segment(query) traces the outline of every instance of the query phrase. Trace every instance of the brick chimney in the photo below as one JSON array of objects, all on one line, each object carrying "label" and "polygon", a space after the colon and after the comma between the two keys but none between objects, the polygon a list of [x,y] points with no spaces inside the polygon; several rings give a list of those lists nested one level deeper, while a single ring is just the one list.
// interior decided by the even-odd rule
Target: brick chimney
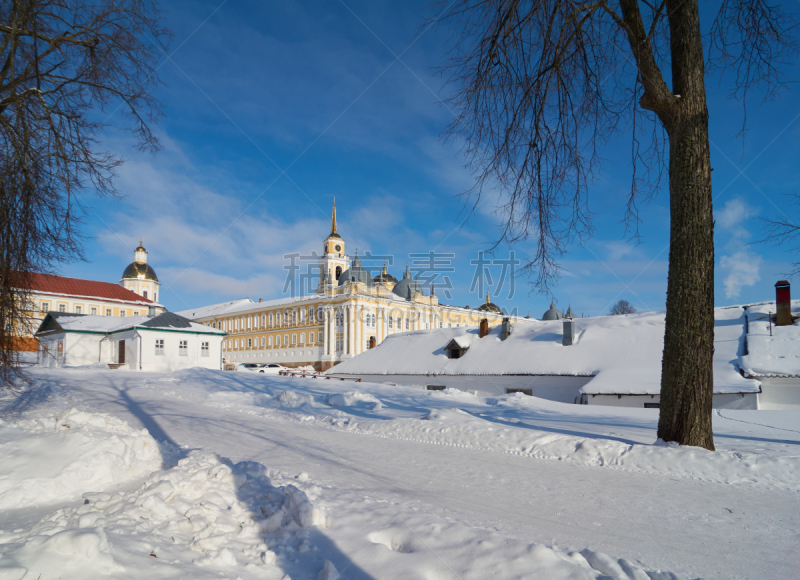
[{"label": "brick chimney", "polygon": [[370,336],[369,343],[369,349],[372,349],[376,347],[376,337],[374,336]]},{"label": "brick chimney", "polygon": [[776,292],[776,326],[784,326],[793,324],[793,319],[791,314],[790,291],[790,285],[788,281],[783,280],[778,282],[775,284]]},{"label": "brick chimney", "polygon": [[479,338],[481,338],[489,334],[489,326],[488,319],[484,318],[485,319],[481,319],[479,329]]}]

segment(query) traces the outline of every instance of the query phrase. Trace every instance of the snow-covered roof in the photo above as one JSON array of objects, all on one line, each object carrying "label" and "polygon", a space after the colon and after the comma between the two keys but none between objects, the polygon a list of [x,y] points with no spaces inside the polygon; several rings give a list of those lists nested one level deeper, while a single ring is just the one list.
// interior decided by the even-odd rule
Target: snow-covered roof
[{"label": "snow-covered roof", "polygon": [[208,326],[192,322],[185,318],[175,314],[167,312],[154,317],[145,316],[119,317],[112,317],[93,315],[81,315],[51,312],[42,322],[36,334],[38,336],[45,336],[52,333],[81,331],[82,332],[111,333],[137,328],[154,330],[165,329],[176,331],[225,335],[225,332]]},{"label": "snow-covered roof", "polygon": [[182,316],[194,320],[212,317],[221,317],[235,314],[246,313],[250,311],[261,311],[266,308],[286,305],[314,300],[319,300],[320,296],[315,295],[310,296],[282,298],[268,301],[255,302],[249,298],[244,298],[232,301],[181,311],[177,313]]},{"label": "snow-covered roof", "polygon": [[[516,323],[512,334],[502,342],[499,337],[501,327],[493,327],[487,337],[478,338],[478,328],[453,328],[415,331],[391,335],[379,346],[338,365],[330,372],[338,374],[417,375],[558,375],[595,377],[582,388],[585,394],[659,394],[665,320],[663,312],[575,319],[576,340],[572,346],[562,346],[563,321],[528,321]],[[744,335],[744,309],[740,307],[716,308],[714,375],[714,393],[759,392],[760,382],[742,377],[737,366]],[[443,347],[456,338],[469,346],[469,350],[459,359],[449,359]]]},{"label": "snow-covered roof", "polygon": [[[770,323],[768,316],[771,311],[774,319],[776,308],[775,301],[750,305],[747,310],[747,326],[746,353],[741,358],[740,366],[747,377],[800,377],[800,320],[789,326],[776,326],[772,322],[772,333],[770,337]],[[791,302],[791,310],[796,313],[800,308],[800,300],[795,300]]]}]

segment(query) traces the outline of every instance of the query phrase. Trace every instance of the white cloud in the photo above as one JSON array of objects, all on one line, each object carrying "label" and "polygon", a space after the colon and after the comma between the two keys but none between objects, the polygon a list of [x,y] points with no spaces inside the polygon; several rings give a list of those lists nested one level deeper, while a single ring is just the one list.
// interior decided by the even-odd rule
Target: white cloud
[{"label": "white cloud", "polygon": [[723,256],[720,261],[721,268],[729,273],[724,280],[726,298],[735,298],[739,296],[743,287],[752,286],[756,284],[761,278],[759,273],[763,260],[760,255],[750,252],[746,249],[742,249],[729,256]]},{"label": "white cloud", "polygon": [[717,225],[735,238],[742,239],[750,238],[750,234],[745,225],[746,220],[756,215],[758,211],[752,207],[741,197],[736,197],[726,202],[722,209],[715,213],[715,220]]}]

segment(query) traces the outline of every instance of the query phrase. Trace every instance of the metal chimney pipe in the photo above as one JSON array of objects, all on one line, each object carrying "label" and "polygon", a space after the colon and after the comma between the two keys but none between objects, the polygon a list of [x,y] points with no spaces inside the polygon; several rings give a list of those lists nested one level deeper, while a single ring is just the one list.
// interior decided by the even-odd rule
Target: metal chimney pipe
[{"label": "metal chimney pipe", "polygon": [[573,319],[569,318],[565,318],[563,321],[563,327],[562,346],[569,346],[574,344],[575,336],[575,323]]},{"label": "metal chimney pipe", "polygon": [[500,336],[501,340],[505,340],[512,332],[512,326],[509,317],[504,317],[502,321],[501,333]]}]

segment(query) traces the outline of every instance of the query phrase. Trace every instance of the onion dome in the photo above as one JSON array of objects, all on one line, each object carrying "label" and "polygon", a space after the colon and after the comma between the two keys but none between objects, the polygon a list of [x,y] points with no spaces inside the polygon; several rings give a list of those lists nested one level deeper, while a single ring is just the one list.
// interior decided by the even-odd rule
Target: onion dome
[{"label": "onion dome", "polygon": [[555,307],[554,301],[551,301],[551,305],[549,309],[543,314],[542,319],[544,321],[556,320],[560,320],[563,318],[563,314]]},{"label": "onion dome", "polygon": [[495,304],[491,302],[489,293],[487,292],[486,298],[486,302],[480,306],[477,310],[479,311],[497,313],[502,313],[500,307]]},{"label": "onion dome", "polygon": [[402,298],[407,299],[411,299],[414,294],[417,293],[422,294],[422,288],[418,281],[411,278],[411,277],[408,267],[407,265],[402,279],[396,284],[392,290],[393,293]]},{"label": "onion dome", "polygon": [[143,246],[140,238],[140,243],[134,252],[134,262],[128,265],[123,272],[122,279],[141,279],[158,281],[157,275],[152,267],[147,264],[147,252]]},{"label": "onion dome", "polygon": [[141,279],[158,281],[156,273],[150,265],[143,263],[133,262],[126,267],[122,275],[122,279]]},{"label": "onion dome", "polygon": [[350,268],[340,275],[338,282],[338,286],[342,286],[349,282],[359,282],[363,283],[369,287],[374,287],[374,282],[368,271],[361,267],[360,260],[357,253]]},{"label": "onion dome", "polygon": [[373,281],[377,284],[377,283],[386,284],[397,284],[398,280],[392,275],[388,273],[385,263],[384,264],[383,269],[378,275],[374,277]]}]

